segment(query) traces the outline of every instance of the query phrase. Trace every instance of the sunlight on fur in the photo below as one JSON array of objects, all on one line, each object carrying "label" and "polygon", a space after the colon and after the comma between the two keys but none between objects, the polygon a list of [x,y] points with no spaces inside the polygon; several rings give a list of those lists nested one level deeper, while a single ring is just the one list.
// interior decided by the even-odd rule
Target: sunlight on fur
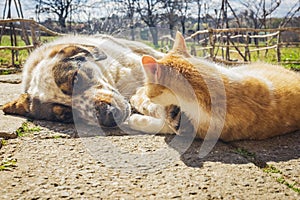
[{"label": "sunlight on fur", "polygon": [[[140,97],[144,100],[146,94],[150,101],[164,107],[164,113],[159,116],[164,116],[169,130],[164,130],[161,132],[175,132],[179,134],[187,134],[186,128],[189,131],[194,129],[196,136],[204,139],[209,129],[214,132],[208,139],[220,139],[225,141],[229,141],[247,139],[263,139],[295,131],[300,129],[300,74],[283,68],[284,67],[263,63],[255,63],[230,69],[205,61],[191,57],[188,52],[186,46],[183,36],[178,31],[172,51],[162,58],[158,60],[150,56],[143,56],[142,62],[146,76],[144,90],[144,94]],[[195,92],[197,99],[197,105],[191,104],[191,94]],[[224,87],[218,87],[218,76]],[[187,83],[191,86],[193,91],[189,91],[186,87]],[[219,111],[215,114],[211,113],[213,109]],[[170,90],[165,86],[172,86],[173,91]],[[227,106],[224,107],[217,107],[223,103]],[[222,125],[221,132],[217,133],[221,124]],[[175,101],[174,92],[179,99]],[[139,110],[139,105],[140,104],[134,106]],[[181,124],[184,117],[185,123]],[[197,107],[200,108],[196,114]],[[223,97],[223,92],[225,95],[225,100]],[[185,126],[193,126],[190,128]]]}]

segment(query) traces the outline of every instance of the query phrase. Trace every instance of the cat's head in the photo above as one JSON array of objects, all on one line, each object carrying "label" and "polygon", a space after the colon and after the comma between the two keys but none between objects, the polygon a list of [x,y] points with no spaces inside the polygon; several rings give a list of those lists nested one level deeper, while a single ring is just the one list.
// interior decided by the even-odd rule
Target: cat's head
[{"label": "cat's head", "polygon": [[[184,39],[181,33],[177,32],[175,41],[172,50],[166,55],[162,59],[158,60],[150,56],[146,55],[142,57],[142,63],[145,74],[145,85],[146,93],[152,102],[165,106],[172,104],[178,105],[178,99],[180,99],[190,95],[189,92],[191,88],[189,81],[190,72],[192,72],[193,66],[187,59],[191,57],[187,50],[186,44]],[[190,86],[189,90],[187,86]]]},{"label": "cat's head", "polygon": [[198,72],[190,61],[191,57],[187,50],[185,41],[181,33],[177,32],[173,48],[169,53],[162,58],[158,60],[150,56],[143,56],[142,61],[145,74],[145,91],[151,102],[163,106],[165,111],[165,118],[168,123],[170,128],[175,132],[181,134],[194,134],[195,120],[190,120],[197,118],[194,116],[198,113],[198,103],[195,92],[195,88],[199,85],[199,80],[194,80],[197,76]]}]

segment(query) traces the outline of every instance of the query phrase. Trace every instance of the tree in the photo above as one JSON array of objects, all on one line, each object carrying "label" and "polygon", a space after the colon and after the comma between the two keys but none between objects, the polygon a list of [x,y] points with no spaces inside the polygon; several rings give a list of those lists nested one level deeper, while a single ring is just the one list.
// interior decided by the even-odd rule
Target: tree
[{"label": "tree", "polygon": [[136,12],[135,3],[134,5],[135,0],[119,0],[119,2],[123,4],[123,6],[125,14],[125,18],[128,19],[129,19],[129,24],[131,39],[134,40],[135,40],[135,35],[134,31],[135,25],[135,20],[134,16]]},{"label": "tree", "polygon": [[173,31],[178,21],[178,17],[177,12],[179,9],[181,5],[178,3],[181,1],[175,0],[165,0],[167,1],[163,1],[163,5],[164,13],[162,15],[164,19],[167,19],[167,22],[169,26],[170,35],[173,37]]},{"label": "tree", "polygon": [[87,2],[87,0],[35,0],[35,1],[37,4],[36,8],[38,13],[44,13],[44,12],[48,13],[52,13],[56,15],[57,15],[59,24],[62,27],[63,31],[66,27],[66,19],[72,15],[72,12],[76,11],[81,5],[83,3]]},{"label": "tree", "polygon": [[258,0],[260,1],[254,0],[250,0],[246,1],[240,1],[242,5],[244,5],[246,8],[247,12],[244,12],[249,15],[244,17],[247,21],[248,28],[250,26],[252,26],[254,28],[262,28],[262,27],[266,28],[267,26],[266,22],[267,17],[271,15],[281,4],[281,0],[272,0],[270,5],[268,5],[266,4],[266,0]]},{"label": "tree", "polygon": [[197,6],[197,31],[201,30],[200,29],[201,19],[201,14],[202,8],[203,0],[196,0]]},{"label": "tree", "polygon": [[139,15],[141,19],[150,29],[151,34],[153,42],[153,43],[156,47],[158,44],[158,31],[157,26],[160,21],[161,17],[160,19],[162,5],[162,1],[160,0],[135,0],[136,10]]},{"label": "tree", "polygon": [[190,0],[180,0],[179,2],[179,6],[178,10],[179,14],[179,22],[180,20],[182,34],[185,35],[186,22],[188,14],[189,14],[189,8]]},{"label": "tree", "polygon": [[290,10],[288,12],[282,21],[279,26],[281,27],[285,27],[294,17],[299,11],[300,13],[300,0],[299,2],[294,4]]}]

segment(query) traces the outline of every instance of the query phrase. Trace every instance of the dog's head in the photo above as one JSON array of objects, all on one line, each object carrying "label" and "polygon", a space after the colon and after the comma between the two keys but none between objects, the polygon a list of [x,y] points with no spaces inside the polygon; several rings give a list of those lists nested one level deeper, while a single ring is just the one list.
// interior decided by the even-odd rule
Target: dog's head
[{"label": "dog's head", "polygon": [[57,52],[57,56],[59,56],[61,60],[52,68],[55,82],[64,94],[72,96],[72,105],[76,112],[77,117],[86,121],[91,124],[99,123],[101,125],[107,127],[113,127],[126,119],[130,112],[130,106],[128,102],[116,89],[111,81],[105,76],[106,72],[106,67],[102,61],[107,59],[107,55],[97,48],[93,46],[72,45],[64,47]]},{"label": "dog's head", "polygon": [[[58,87],[59,91],[57,92],[63,94],[58,96],[71,99],[73,109],[76,119],[80,119],[90,124],[94,124],[98,123],[102,126],[109,127],[113,127],[122,122],[127,118],[130,113],[130,105],[126,99],[118,92],[114,85],[114,81],[111,80],[107,71],[109,62],[106,62],[108,55],[107,55],[97,47],[92,45],[72,44],[60,44],[53,47],[49,56],[54,59],[48,59],[47,67],[51,67],[55,85],[54,87]],[[56,100],[61,102],[61,97]]]}]

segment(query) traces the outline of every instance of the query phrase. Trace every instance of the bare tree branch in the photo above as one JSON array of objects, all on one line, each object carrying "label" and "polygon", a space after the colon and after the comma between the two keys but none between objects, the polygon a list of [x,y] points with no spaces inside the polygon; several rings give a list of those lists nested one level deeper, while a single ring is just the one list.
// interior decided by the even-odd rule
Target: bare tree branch
[{"label": "bare tree branch", "polygon": [[293,5],[292,7],[288,12],[281,23],[280,23],[279,27],[285,27],[291,20],[300,10],[300,2],[296,2],[298,3],[295,3],[294,7]]}]

